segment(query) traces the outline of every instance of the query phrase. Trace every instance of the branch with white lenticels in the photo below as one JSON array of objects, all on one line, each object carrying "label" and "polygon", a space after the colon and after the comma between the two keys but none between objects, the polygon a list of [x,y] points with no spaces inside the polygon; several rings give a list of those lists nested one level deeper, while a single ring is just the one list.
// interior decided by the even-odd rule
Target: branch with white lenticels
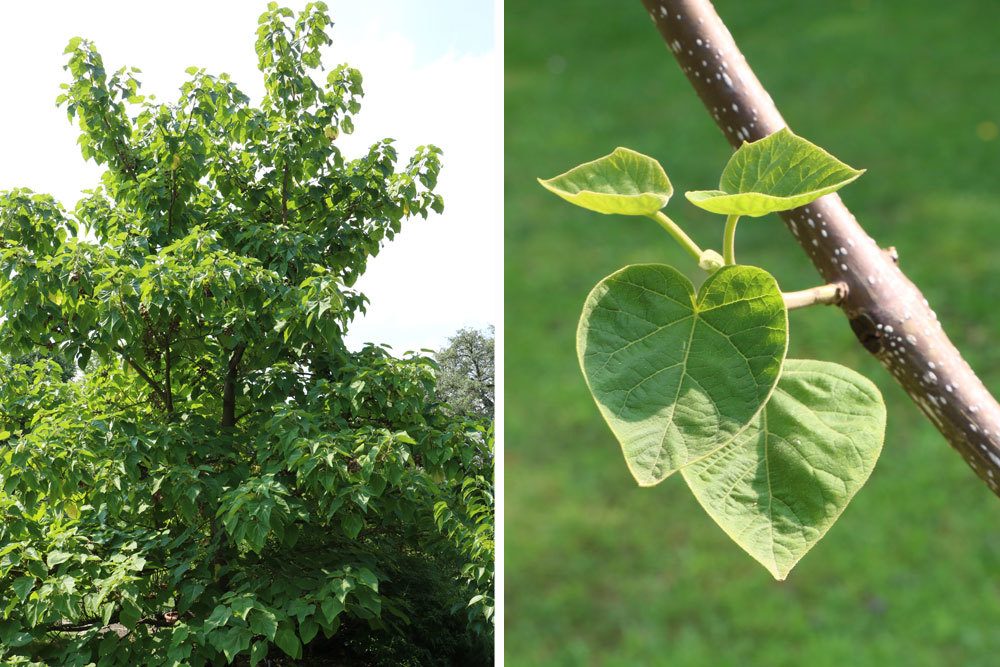
[{"label": "branch with white lenticels", "polygon": [[[898,267],[895,251],[881,249],[865,231],[836,194],[830,194],[808,205],[780,214],[826,283],[846,285],[843,298],[837,304],[844,311],[857,338],[888,370],[943,435],[994,492],[1000,495],[1000,407],[949,339],[922,294]],[[756,141],[786,126],[774,102],[755,75],[709,0],[642,0],[667,45],[713,118],[734,148],[745,141]]]}]

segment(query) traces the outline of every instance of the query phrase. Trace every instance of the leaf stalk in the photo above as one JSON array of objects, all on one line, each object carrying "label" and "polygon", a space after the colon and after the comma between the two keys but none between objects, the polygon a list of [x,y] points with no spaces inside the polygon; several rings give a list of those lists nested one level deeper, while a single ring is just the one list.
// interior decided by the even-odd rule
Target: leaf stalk
[{"label": "leaf stalk", "polygon": [[690,254],[694,257],[696,261],[701,259],[703,252],[701,248],[673,221],[661,211],[658,211],[648,216],[659,224],[664,229]]},{"label": "leaf stalk", "polygon": [[735,258],[735,238],[736,226],[740,218],[738,215],[728,215],[724,233],[724,242],[723,253],[724,259],[727,265],[733,265],[736,263]]}]

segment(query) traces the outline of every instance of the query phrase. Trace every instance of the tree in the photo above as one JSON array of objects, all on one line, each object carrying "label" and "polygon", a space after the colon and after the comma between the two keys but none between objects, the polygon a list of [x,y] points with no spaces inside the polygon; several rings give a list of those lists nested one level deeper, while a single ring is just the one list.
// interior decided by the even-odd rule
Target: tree
[{"label": "tree", "polygon": [[437,379],[437,396],[456,413],[478,418],[493,419],[495,386],[494,371],[494,329],[491,325],[485,332],[465,327],[448,339],[448,345],[437,353],[436,358],[439,368]]},{"label": "tree", "polygon": [[[492,472],[474,461],[469,441],[492,441],[492,432],[443,412],[434,401],[433,362],[420,356],[394,358],[376,345],[351,353],[342,342],[346,327],[367,301],[350,287],[406,218],[443,208],[435,189],[441,151],[424,145],[401,167],[392,140],[377,141],[361,158],[347,160],[336,146],[338,134],[351,132],[362,94],[362,76],[346,64],[330,70],[322,84],[313,80],[331,23],[324,3],[314,2],[297,15],[272,3],[260,19],[255,50],[267,93],[256,108],[231,80],[193,67],[174,104],[143,97],[134,68],[109,73],[93,43],[75,37],[68,46],[70,80],[57,101],[79,125],[82,156],[106,167],[99,185],[68,211],[50,197],[20,189],[0,193],[0,353],[13,358],[41,351],[37,362],[16,364],[0,388],[0,656],[9,664],[216,664],[248,656],[251,665],[283,652],[295,658],[326,651],[318,635],[353,638],[372,657],[371,637],[398,638],[433,612],[417,606],[429,598],[479,610],[487,621],[456,639],[464,652],[491,652],[492,504],[470,506],[470,487],[492,494]],[[431,569],[448,588],[414,593],[413,572]],[[472,549],[466,532],[470,510],[487,526]],[[66,377],[49,353],[77,364],[75,377]],[[470,579],[462,573],[472,558],[488,576]],[[459,525],[445,525],[445,509]]]}]

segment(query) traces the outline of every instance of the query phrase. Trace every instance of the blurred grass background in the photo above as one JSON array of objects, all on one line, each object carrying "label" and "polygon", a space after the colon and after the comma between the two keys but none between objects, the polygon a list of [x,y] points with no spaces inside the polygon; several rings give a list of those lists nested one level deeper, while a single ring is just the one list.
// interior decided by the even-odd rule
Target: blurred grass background
[{"label": "blurred grass background", "polygon": [[[789,356],[835,360],[866,373],[881,386],[890,408],[886,445],[872,478],[835,526],[783,583],[777,583],[704,515],[679,476],[651,489],[638,489],[587,392],[575,359],[574,332],[584,297],[599,279],[627,263],[656,261],[675,264],[697,278],[686,255],[651,221],[601,216],[571,207],[534,183],[623,145],[659,158],[679,191],[714,187],[730,150],[673,61],[638,0],[506,1],[506,329],[506,659],[508,665],[996,665],[1000,657],[1000,503],[856,342],[838,310],[818,308],[793,313]],[[989,387],[1000,391],[1000,349],[993,343],[1000,328],[1000,63],[1000,3],[991,0],[798,2],[794,0],[718,0],[717,8],[794,130],[869,173],[842,193],[849,206],[880,244],[897,246],[903,268],[922,288],[950,334]],[[812,286],[818,277],[776,216],[741,224],[738,249],[741,261],[767,267],[787,290]],[[666,210],[704,246],[720,247],[722,219],[696,210],[678,194]]]}]

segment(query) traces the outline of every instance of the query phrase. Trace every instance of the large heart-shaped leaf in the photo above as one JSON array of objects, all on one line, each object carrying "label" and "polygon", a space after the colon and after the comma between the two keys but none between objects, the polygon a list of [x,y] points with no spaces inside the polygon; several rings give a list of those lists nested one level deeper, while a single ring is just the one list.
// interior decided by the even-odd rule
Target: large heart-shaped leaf
[{"label": "large heart-shaped leaf", "polygon": [[765,402],[776,384],[787,347],[787,312],[774,277],[756,266],[725,266],[708,278],[697,295],[689,280],[670,266],[646,264],[626,267],[602,280],[588,296],[578,327],[577,351],[586,380],[601,412],[621,444],[628,467],[640,485],[653,486],[679,468],[725,444],[751,420]]},{"label": "large heart-shaped leaf", "polygon": [[655,159],[629,149],[618,147],[610,154],[596,160],[582,164],[560,175],[548,180],[538,179],[542,186],[564,199],[578,206],[604,214],[649,215],[657,212],[667,204],[673,193],[673,188],[663,168]]},{"label": "large heart-shaped leaf", "polygon": [[787,210],[808,204],[819,197],[837,190],[858,178],[865,171],[852,168],[817,146],[784,128],[756,142],[742,144],[732,156],[723,171],[719,190],[686,192],[685,197],[698,207],[719,214],[759,217],[772,212]]},{"label": "large heart-shaped leaf", "polygon": [[772,573],[775,578],[782,581],[798,561],[823,537],[870,475],[883,445],[886,411],[880,392],[868,379],[849,369],[829,362],[787,359],[779,382],[765,408],[754,419],[731,443],[681,470],[686,482],[707,512],[731,538]]}]

